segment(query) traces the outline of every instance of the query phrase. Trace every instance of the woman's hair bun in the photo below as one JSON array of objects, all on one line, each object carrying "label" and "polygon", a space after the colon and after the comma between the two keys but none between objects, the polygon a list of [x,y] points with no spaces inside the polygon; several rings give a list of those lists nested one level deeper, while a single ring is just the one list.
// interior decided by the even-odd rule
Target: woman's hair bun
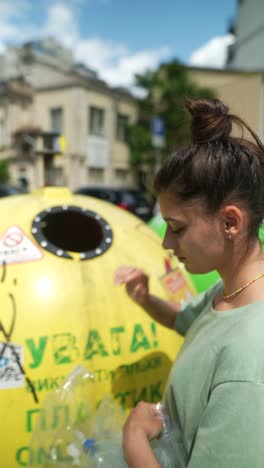
[{"label": "woman's hair bun", "polygon": [[210,142],[217,140],[225,140],[229,137],[232,130],[232,122],[231,117],[228,113],[230,109],[217,99],[188,99],[186,102],[186,107],[192,117],[192,137],[193,143],[198,143],[198,144]]}]

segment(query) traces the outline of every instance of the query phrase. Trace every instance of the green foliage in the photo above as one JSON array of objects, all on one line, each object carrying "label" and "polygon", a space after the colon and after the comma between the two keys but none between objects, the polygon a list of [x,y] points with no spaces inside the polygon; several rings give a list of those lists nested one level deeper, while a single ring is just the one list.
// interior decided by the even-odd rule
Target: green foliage
[{"label": "green foliage", "polygon": [[173,150],[190,142],[189,116],[184,108],[184,103],[187,98],[199,98],[203,97],[212,98],[216,96],[213,90],[199,86],[190,79],[188,68],[176,60],[172,60],[171,62],[162,64],[156,71],[148,71],[142,75],[136,75],[136,85],[144,89],[147,95],[142,99],[138,99],[138,103],[139,113],[137,122],[128,128],[128,142],[130,146],[130,161],[133,168],[138,170],[147,164],[152,170],[155,163],[155,149],[152,145],[151,124],[151,118],[154,116],[160,116],[165,122],[165,142],[164,147],[160,153],[161,159],[167,157]]},{"label": "green foliage", "polygon": [[0,160],[0,183],[7,183],[9,179],[9,174],[7,161],[5,160]]},{"label": "green foliage", "polygon": [[136,123],[128,126],[128,139],[130,147],[130,162],[132,167],[136,168],[147,162],[148,155],[152,148],[151,138],[151,134],[149,130],[144,126]]}]

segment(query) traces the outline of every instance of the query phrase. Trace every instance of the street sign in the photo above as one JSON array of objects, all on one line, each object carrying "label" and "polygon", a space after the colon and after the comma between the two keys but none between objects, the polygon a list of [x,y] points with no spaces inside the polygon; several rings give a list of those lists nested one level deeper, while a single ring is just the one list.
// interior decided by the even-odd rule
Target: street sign
[{"label": "street sign", "polygon": [[164,145],[165,127],[164,120],[162,119],[158,116],[153,116],[151,120],[151,125],[152,141],[152,145],[156,148],[162,148]]}]

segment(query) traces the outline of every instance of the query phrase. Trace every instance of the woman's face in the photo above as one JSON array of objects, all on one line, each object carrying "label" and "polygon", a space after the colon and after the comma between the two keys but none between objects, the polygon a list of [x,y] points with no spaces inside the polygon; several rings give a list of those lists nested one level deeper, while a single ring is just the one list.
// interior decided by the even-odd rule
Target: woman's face
[{"label": "woman's face", "polygon": [[225,247],[226,243],[226,238],[223,223],[219,214],[213,215],[207,215],[201,202],[196,200],[191,202],[178,202],[174,195],[168,192],[164,192],[159,195],[158,199],[162,216],[167,224],[167,230],[162,244],[165,249],[171,249],[176,257],[183,263],[188,272],[196,274],[206,273],[213,270],[220,270],[224,267],[227,255]]}]

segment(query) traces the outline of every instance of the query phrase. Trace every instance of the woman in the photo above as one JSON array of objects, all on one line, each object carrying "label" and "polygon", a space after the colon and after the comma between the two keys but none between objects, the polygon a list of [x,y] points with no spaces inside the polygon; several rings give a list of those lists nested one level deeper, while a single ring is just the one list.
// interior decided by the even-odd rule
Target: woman
[{"label": "woman", "polygon": [[[264,216],[264,146],[251,129],[237,116],[228,113],[228,109],[218,100],[192,100],[187,102],[187,107],[192,117],[192,146],[176,151],[162,166],[155,178],[154,184],[163,217],[167,223],[167,229],[163,244],[164,249],[171,249],[190,273],[206,273],[216,269],[222,279],[206,292],[199,295],[180,311],[178,306],[167,303],[149,293],[147,276],[140,270],[129,267],[121,267],[116,273],[116,283],[125,283],[130,296],[146,310],[157,321],[186,337],[172,369],[165,391],[163,403],[181,432],[188,468],[263,468],[264,463],[264,257],[258,237],[258,231]],[[123,442],[125,457],[130,468],[156,468],[160,466],[150,445],[150,439],[160,436],[162,424],[154,405],[142,402],[131,413],[124,427]],[[238,124],[243,133],[240,138],[231,136],[233,124]],[[244,139],[243,132],[244,128],[255,142]]]}]

